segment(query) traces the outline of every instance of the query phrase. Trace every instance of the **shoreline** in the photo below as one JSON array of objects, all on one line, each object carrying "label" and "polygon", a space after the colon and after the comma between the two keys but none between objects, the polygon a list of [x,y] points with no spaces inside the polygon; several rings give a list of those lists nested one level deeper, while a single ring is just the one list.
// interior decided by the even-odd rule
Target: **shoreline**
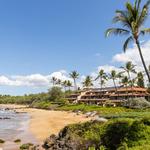
[{"label": "shoreline", "polygon": [[66,125],[83,122],[91,120],[91,118],[87,118],[83,115],[77,115],[76,113],[63,111],[58,111],[39,109],[33,108],[29,108],[23,105],[5,104],[0,104],[0,107],[13,109],[17,112],[25,112],[29,114],[30,116],[29,122],[28,131],[32,133],[35,138],[41,143],[48,137],[52,134],[53,134],[57,135],[61,129],[65,127]]}]

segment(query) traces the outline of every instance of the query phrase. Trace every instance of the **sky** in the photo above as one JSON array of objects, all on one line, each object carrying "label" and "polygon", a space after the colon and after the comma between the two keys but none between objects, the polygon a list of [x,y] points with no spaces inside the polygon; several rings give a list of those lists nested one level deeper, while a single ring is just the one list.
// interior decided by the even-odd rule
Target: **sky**
[{"label": "sky", "polygon": [[[116,9],[122,9],[126,0],[49,0],[7,0],[3,1],[1,0],[0,3],[0,94],[22,95],[26,93],[31,93],[46,92],[51,85],[50,81],[52,76],[55,76],[63,80],[70,79],[68,73],[76,69],[80,74],[80,82],[84,79],[86,75],[91,75],[96,76],[98,69],[103,68],[109,72],[113,67],[115,69],[124,63],[129,60],[133,60],[140,68],[141,64],[137,54],[135,45],[131,45],[128,52],[125,54],[122,53],[122,45],[125,38],[115,37],[105,38],[104,34],[106,29],[113,26],[112,21]],[[150,55],[149,49],[150,45],[149,37],[147,36],[141,40],[143,51],[146,58],[146,62],[149,63],[148,53]],[[148,19],[145,25],[147,27],[150,23],[150,19]]]}]

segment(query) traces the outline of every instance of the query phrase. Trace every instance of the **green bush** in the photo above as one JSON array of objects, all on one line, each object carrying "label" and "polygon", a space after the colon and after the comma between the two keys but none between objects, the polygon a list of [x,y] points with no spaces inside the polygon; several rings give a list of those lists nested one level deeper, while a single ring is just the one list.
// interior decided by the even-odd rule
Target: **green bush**
[{"label": "green bush", "polygon": [[129,129],[130,131],[130,127],[132,124],[133,120],[129,119],[118,119],[120,120],[116,120],[111,123],[109,123],[106,127],[106,131],[102,138],[102,142],[104,146],[105,145],[108,148],[112,150],[116,150],[124,140],[125,142],[128,135]]},{"label": "green bush", "polygon": [[55,102],[59,102],[62,98],[63,100],[63,93],[60,87],[53,87],[49,90],[48,95],[49,93],[49,100]]},{"label": "green bush", "polygon": [[130,99],[126,101],[123,105],[130,108],[137,108],[141,109],[150,108],[150,102],[148,101],[144,98],[133,98],[135,99]]},{"label": "green bush", "polygon": [[[51,146],[55,146],[55,144],[58,144],[56,140],[65,142],[64,143],[64,147],[65,145],[69,145],[73,142],[75,147],[76,145],[76,149],[85,150],[85,149],[92,150],[106,150],[104,149],[111,150],[139,150],[143,147],[144,148],[145,147],[149,148],[150,146],[150,119],[148,118],[138,120],[134,119],[113,119],[105,123],[101,123],[96,121],[88,122],[80,124],[76,124],[67,126],[60,132],[58,138],[57,136],[53,143],[51,143]],[[47,147],[49,148],[53,148],[54,147]],[[134,148],[136,147],[137,149]],[[48,146],[48,142],[47,145]]]}]

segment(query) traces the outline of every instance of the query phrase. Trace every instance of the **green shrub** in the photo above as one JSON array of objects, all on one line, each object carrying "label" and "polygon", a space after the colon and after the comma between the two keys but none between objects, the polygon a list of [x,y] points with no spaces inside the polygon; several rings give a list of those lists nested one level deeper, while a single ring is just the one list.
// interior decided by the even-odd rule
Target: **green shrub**
[{"label": "green shrub", "polygon": [[138,109],[150,108],[150,102],[148,101],[144,98],[133,98],[135,99],[130,99],[126,101],[123,105],[130,108],[140,108]]},{"label": "green shrub", "polygon": [[106,131],[103,136],[102,139],[103,146],[104,145],[108,148],[112,150],[116,150],[120,145],[123,141],[125,141],[128,135],[129,129],[130,131],[130,127],[132,124],[133,120],[129,119],[119,119],[121,120],[116,120],[110,123],[106,126]]},{"label": "green shrub", "polygon": [[37,101],[33,102],[30,106],[36,108],[47,109],[49,109],[52,104],[50,103],[52,102],[46,101]]},{"label": "green shrub", "polygon": [[25,144],[24,144],[20,146],[20,150],[29,150],[30,147],[34,145],[31,143],[27,143]]},{"label": "green shrub", "polygon": [[52,101],[56,102],[61,100],[63,97],[63,93],[60,87],[53,87],[49,90],[48,95],[49,93],[49,100]]}]

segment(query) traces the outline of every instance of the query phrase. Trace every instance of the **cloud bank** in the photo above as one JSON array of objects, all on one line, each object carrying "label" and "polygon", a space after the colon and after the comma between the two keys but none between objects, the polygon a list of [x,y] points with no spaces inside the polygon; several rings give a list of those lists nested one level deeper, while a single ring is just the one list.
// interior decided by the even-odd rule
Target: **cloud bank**
[{"label": "cloud bank", "polygon": [[[72,80],[69,76],[68,72],[65,70],[61,70],[52,73],[48,75],[37,74],[25,75],[19,75],[7,76],[1,75],[0,78],[0,86],[5,86],[24,87],[45,88],[51,87],[52,86],[51,82],[51,78],[54,77],[55,77],[62,80],[62,81],[67,80]],[[96,77],[100,69],[104,69],[106,73],[108,73],[112,70],[120,71],[120,68],[118,68],[114,65],[113,64],[118,64],[122,65],[128,61],[132,61],[136,66],[136,68],[138,71],[142,71],[143,69],[143,68],[139,54],[137,49],[135,45],[132,46],[132,47],[128,49],[126,53],[124,53],[122,52],[117,54],[112,57],[112,63],[111,65],[106,65],[97,67],[97,70],[93,72],[89,73],[93,78],[93,82]],[[148,66],[150,63],[150,41],[143,43],[141,47],[146,63]],[[78,85],[80,86],[83,84],[81,84],[85,78],[85,75],[81,75],[80,79],[78,81]],[[105,85],[110,86],[112,85],[112,82],[110,81]],[[98,85],[95,81],[95,86],[99,86]],[[99,57],[99,54],[95,55],[97,56],[98,55]]]}]

